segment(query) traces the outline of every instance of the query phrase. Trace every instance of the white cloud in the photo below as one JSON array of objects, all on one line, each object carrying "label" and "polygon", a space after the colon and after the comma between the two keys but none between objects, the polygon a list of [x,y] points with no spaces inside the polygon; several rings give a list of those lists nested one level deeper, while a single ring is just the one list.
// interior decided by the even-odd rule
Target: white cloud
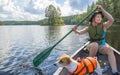
[{"label": "white cloud", "polygon": [[70,5],[68,0],[66,0],[63,5],[64,6],[60,6],[61,10],[63,16],[68,16],[70,13],[71,15],[72,9]]},{"label": "white cloud", "polygon": [[8,2],[10,3],[3,6],[3,10],[7,12],[13,12],[17,9],[14,4],[13,2]]},{"label": "white cloud", "polygon": [[[79,14],[85,11],[86,10],[82,10],[82,11],[78,9],[75,9],[75,8],[71,6],[70,1],[72,0],[66,0],[63,5],[64,6],[59,6],[61,7],[62,15],[63,16],[67,16],[72,15]],[[78,3],[78,0],[77,1]]]},{"label": "white cloud", "polygon": [[0,14],[1,17],[3,18],[7,18],[7,15],[3,14]]},{"label": "white cloud", "polygon": [[28,1],[29,0],[24,1],[24,0],[20,2],[20,1],[9,0],[9,2],[8,4],[6,0],[6,2],[0,1],[4,3],[1,3],[1,8],[2,10],[0,14],[0,19],[3,20],[37,20],[41,18],[43,16],[41,16],[37,14],[31,14],[31,12],[29,12],[25,11],[25,7],[29,8],[27,9],[31,8],[29,6],[32,4],[29,4],[30,0]]},{"label": "white cloud", "polygon": [[0,0],[0,4],[7,4],[8,2],[8,0]]},{"label": "white cloud", "polygon": [[[44,11],[47,6],[51,4],[52,4],[57,7],[58,6],[60,7],[62,14],[62,16],[67,16],[80,13],[84,11],[86,10],[82,10],[81,12],[80,8],[78,8],[81,0],[62,0],[64,1],[63,4],[57,3],[56,0],[43,0],[45,1],[41,0],[0,0],[0,20],[39,20],[43,18],[44,18],[44,13],[45,15]],[[77,4],[73,4],[77,2],[78,2],[80,2]],[[90,0],[93,1],[97,1],[95,0]]]}]

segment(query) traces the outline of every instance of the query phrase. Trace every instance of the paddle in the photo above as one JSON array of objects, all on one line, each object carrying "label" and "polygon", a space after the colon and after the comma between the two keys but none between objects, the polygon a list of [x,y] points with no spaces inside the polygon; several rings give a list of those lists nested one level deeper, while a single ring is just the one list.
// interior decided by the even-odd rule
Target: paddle
[{"label": "paddle", "polygon": [[[72,29],[62,38],[54,45],[44,50],[38,55],[33,59],[33,63],[35,67],[36,67],[44,61],[49,55],[55,46],[61,42],[64,38],[70,34],[73,30]],[[83,23],[90,15],[94,13],[97,9],[94,9],[93,11],[88,14],[85,18],[82,18],[84,19],[80,21],[77,25],[77,27]]]}]

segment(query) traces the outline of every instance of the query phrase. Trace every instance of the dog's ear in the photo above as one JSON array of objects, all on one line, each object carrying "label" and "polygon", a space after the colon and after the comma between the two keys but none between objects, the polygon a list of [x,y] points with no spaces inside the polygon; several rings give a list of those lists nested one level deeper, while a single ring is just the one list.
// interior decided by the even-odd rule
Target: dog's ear
[{"label": "dog's ear", "polygon": [[59,60],[63,58],[69,56],[67,54],[63,54],[62,56],[57,59]]},{"label": "dog's ear", "polygon": [[65,66],[69,65],[71,62],[71,58],[67,56],[63,57],[59,60],[59,63],[64,65]]},{"label": "dog's ear", "polygon": [[62,57],[71,57],[69,55],[65,54],[63,54]]},{"label": "dog's ear", "polygon": [[65,57],[69,57],[69,55],[65,54],[62,55],[62,56],[57,59],[60,60]]}]

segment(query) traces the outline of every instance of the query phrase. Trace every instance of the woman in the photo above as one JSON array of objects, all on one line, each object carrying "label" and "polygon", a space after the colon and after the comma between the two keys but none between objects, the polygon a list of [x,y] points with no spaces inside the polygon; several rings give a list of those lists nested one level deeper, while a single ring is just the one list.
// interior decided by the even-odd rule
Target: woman
[{"label": "woman", "polygon": [[[84,28],[80,31],[78,31],[76,26],[73,27],[73,31],[78,34],[81,35],[79,34],[83,34],[87,32],[89,33],[90,40],[91,42],[89,46],[88,47],[90,56],[94,57],[98,51],[103,54],[106,54],[108,57],[109,62],[112,69],[113,75],[119,75],[117,69],[115,56],[112,49],[109,45],[106,44],[105,39],[107,29],[111,26],[114,21],[113,17],[105,10],[103,8],[101,5],[97,5],[97,10],[98,8],[99,12],[95,12],[91,17],[89,21],[90,21],[90,24],[86,27]],[[103,21],[102,23],[103,18],[103,15],[109,20],[103,23]]]}]

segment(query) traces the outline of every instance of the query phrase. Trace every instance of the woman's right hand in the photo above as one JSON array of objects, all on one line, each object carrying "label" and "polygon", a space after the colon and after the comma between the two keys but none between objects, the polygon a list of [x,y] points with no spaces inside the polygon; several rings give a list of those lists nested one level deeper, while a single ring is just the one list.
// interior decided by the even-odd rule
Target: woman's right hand
[{"label": "woman's right hand", "polygon": [[74,31],[78,30],[77,29],[77,26],[75,24],[72,29]]}]

